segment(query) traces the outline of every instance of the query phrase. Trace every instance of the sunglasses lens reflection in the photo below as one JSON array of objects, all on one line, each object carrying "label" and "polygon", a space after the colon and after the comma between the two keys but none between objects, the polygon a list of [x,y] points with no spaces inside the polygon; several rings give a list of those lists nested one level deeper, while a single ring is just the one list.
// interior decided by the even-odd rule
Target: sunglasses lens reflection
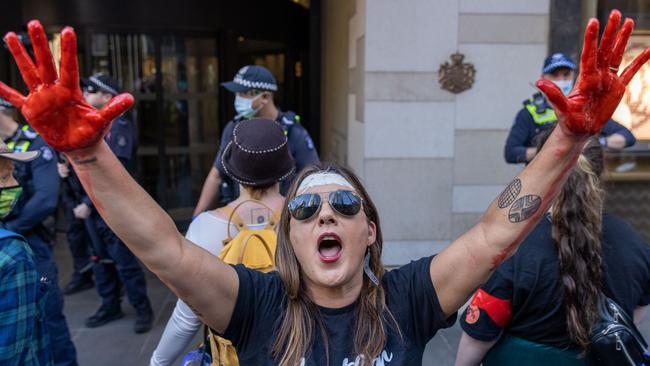
[{"label": "sunglasses lens reflection", "polygon": [[298,196],[297,196],[291,200],[288,207],[291,214],[296,220],[305,220],[313,216],[318,210],[320,206],[321,202],[320,195],[316,194],[303,194]]},{"label": "sunglasses lens reflection", "polygon": [[330,193],[329,200],[331,207],[339,213],[345,216],[351,216],[355,215],[360,212],[361,206],[361,199],[351,191],[343,190],[339,190],[334,192]]}]

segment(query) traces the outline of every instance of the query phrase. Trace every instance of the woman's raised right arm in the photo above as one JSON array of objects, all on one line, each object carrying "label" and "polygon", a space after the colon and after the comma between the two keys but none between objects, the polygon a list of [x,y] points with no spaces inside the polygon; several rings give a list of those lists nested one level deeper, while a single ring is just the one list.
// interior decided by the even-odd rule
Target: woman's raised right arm
[{"label": "woman's raised right arm", "polygon": [[26,96],[0,82],[0,95],[19,109],[33,128],[37,130],[50,146],[67,154],[87,193],[102,216],[111,228],[146,266],[150,269],[196,312],[206,323],[218,331],[223,331],[229,323],[237,296],[239,283],[237,275],[233,268],[225,264],[206,251],[188,241],[179,233],[170,217],[131,177],[103,140],[103,136],[113,120],[133,105],[133,97],[127,94],[118,95],[100,110],[96,110],[86,103],[80,91],[76,47],[76,37],[72,28],[66,27],[61,34],[61,49],[60,78],[57,73],[43,28],[38,21],[31,21],[27,26],[34,50],[35,64],[29,56],[16,34],[10,32],[4,38],[31,93]]},{"label": "woman's raised right arm", "polygon": [[125,243],[140,260],[180,297],[185,301],[192,310],[217,331],[224,331],[229,322],[237,296],[238,286],[238,278],[234,269],[203,249],[183,237],[168,214],[134,181],[104,141],[93,147],[66,153],[70,160],[86,191],[100,214],[111,228]]}]

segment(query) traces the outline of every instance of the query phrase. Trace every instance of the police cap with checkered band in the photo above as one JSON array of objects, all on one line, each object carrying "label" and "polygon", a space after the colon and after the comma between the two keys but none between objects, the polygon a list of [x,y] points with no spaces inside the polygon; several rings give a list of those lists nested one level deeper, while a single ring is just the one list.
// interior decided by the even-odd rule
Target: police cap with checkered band
[{"label": "police cap with checkered band", "polygon": [[276,80],[271,72],[264,67],[257,65],[248,65],[241,68],[237,73],[232,81],[222,83],[221,85],[233,93],[244,92],[251,90],[256,90],[276,92],[278,88]]}]

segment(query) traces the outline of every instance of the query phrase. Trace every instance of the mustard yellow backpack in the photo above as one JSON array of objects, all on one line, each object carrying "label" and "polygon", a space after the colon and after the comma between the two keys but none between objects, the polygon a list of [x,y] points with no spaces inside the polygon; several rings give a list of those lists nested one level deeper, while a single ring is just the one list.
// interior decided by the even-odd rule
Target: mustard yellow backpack
[{"label": "mustard yellow backpack", "polygon": [[[265,204],[256,200],[248,200],[240,203],[233,208],[226,206],[221,209],[229,217],[228,224],[228,237],[223,240],[223,247],[218,258],[229,264],[244,264],[246,267],[264,272],[275,270],[275,253],[277,242],[277,236],[275,228],[279,220],[280,211],[275,212]],[[230,341],[215,334],[206,326],[207,337],[205,344],[206,351],[211,352],[211,366],[230,366],[239,365],[236,350]],[[253,202],[266,208],[270,214],[266,226],[261,229],[250,229],[236,212],[246,202]],[[239,232],[232,238],[231,228],[234,223]]]}]

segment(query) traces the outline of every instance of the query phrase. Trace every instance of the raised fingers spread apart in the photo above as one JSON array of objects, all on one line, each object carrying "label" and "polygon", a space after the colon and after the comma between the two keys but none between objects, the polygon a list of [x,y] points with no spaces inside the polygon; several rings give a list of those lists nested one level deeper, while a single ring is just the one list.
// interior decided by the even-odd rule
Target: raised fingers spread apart
[{"label": "raised fingers spread apart", "polygon": [[41,83],[38,73],[34,64],[20,40],[18,36],[13,32],[10,32],[5,35],[4,39],[17,64],[19,70],[27,87],[31,90],[36,89]]},{"label": "raised fingers spread apart", "polygon": [[622,61],[625,49],[631,34],[634,27],[634,22],[631,18],[626,18],[622,27],[620,31],[617,35],[616,43],[611,53],[610,66],[614,69],[618,69]]},{"label": "raised fingers spread apart", "polygon": [[42,83],[47,84],[53,84],[57,78],[57,73],[44,29],[38,20],[33,20],[28,23],[28,32],[32,43],[38,72]]},{"label": "raised fingers spread apart", "polygon": [[104,120],[108,122],[112,121],[118,117],[126,111],[133,105],[134,101],[133,96],[127,93],[123,93],[112,98],[99,112],[99,114],[102,118]]},{"label": "raised fingers spread apart", "polygon": [[28,28],[28,32],[32,43],[36,64],[32,60],[19,38],[14,32],[7,33],[4,39],[17,64],[23,79],[30,91],[35,89],[43,84],[51,84],[55,82],[57,78],[57,74],[45,31],[39,21],[29,21]]},{"label": "raised fingers spread apart", "polygon": [[25,101],[25,97],[20,93],[14,89],[8,86],[2,82],[0,82],[0,96],[8,101],[15,107],[21,109]]},{"label": "raised fingers spread apart", "polygon": [[[615,44],[611,52],[610,64],[609,68],[613,71],[617,70],[622,61],[626,47],[634,27],[634,20],[627,18],[617,35]],[[648,48],[635,57],[634,59],[625,69],[620,75],[621,82],[625,85],[629,83],[636,73],[650,58],[650,48]],[[610,15],[610,20],[612,19],[612,15]],[[611,13],[614,14],[615,10]]]},{"label": "raised fingers spread apart", "polygon": [[70,27],[65,27],[61,33],[61,51],[60,74],[60,81],[62,85],[70,89],[79,88],[79,81],[78,64],[76,46],[76,36],[73,29]]},{"label": "raised fingers spread apart", "polygon": [[621,75],[621,80],[626,86],[631,80],[639,69],[650,59],[650,48],[647,48],[633,60],[631,64],[627,66]]},{"label": "raised fingers spread apart", "polygon": [[548,100],[553,106],[557,111],[564,112],[568,110],[568,101],[566,97],[558,87],[555,83],[547,79],[539,79],[536,83],[537,88],[539,88],[546,96]]},{"label": "raised fingers spread apart", "polygon": [[581,74],[591,74],[596,72],[597,68],[597,41],[599,29],[599,22],[595,19],[590,19],[585,31],[583,48],[581,56],[581,65],[580,70]]},{"label": "raised fingers spread apart", "polygon": [[610,15],[602,36],[598,52],[597,66],[600,68],[606,68],[610,66],[610,59],[612,55],[612,50],[616,41],[618,29],[620,24],[621,14],[618,10],[613,10]]}]

